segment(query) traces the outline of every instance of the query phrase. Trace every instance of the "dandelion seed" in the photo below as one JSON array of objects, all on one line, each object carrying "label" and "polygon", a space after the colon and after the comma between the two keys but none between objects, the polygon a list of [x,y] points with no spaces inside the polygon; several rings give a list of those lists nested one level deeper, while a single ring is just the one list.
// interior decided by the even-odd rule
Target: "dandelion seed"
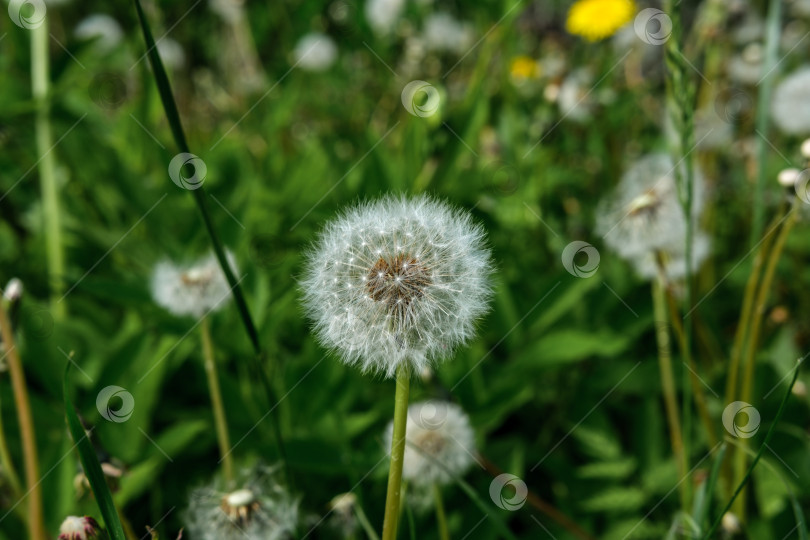
[{"label": "dandelion seed", "polygon": [[327,225],[309,256],[303,284],[303,302],[321,343],[339,353],[346,364],[357,365],[365,372],[378,372],[392,378],[400,364],[407,363],[411,373],[418,373],[426,366],[450,355],[454,348],[468,341],[474,334],[476,320],[486,311],[490,295],[489,278],[493,266],[488,249],[484,245],[484,230],[473,223],[470,215],[428,197],[388,197],[352,208]]},{"label": "dandelion seed", "polygon": [[239,489],[225,492],[217,481],[211,486],[196,489],[191,493],[189,505],[185,518],[190,538],[197,540],[281,540],[292,538],[295,532],[298,520],[298,504],[275,479],[275,469],[261,466],[245,471]]},{"label": "dandelion seed", "polygon": [[[684,240],[686,233],[686,221],[679,201],[675,179],[675,166],[670,156],[664,153],[655,153],[641,158],[626,171],[612,196],[601,202],[597,207],[596,228],[610,248],[624,258],[631,258],[661,249],[667,249]],[[697,169],[694,176],[692,217],[695,221],[702,209],[705,197],[705,181]]]},{"label": "dandelion seed", "polygon": [[[151,290],[154,301],[176,316],[191,316],[199,318],[209,312],[221,308],[231,296],[231,290],[226,278],[213,253],[188,266],[180,266],[168,261],[159,262],[154,268],[151,283]],[[231,268],[236,270],[235,259],[231,252],[226,252],[226,258]]]},{"label": "dandelion seed", "polygon": [[[463,475],[474,463],[475,447],[474,433],[470,425],[468,416],[459,406],[449,402],[437,401],[427,401],[412,404],[408,409],[408,417],[406,431],[406,443],[403,466],[403,477],[417,486],[431,486],[435,483],[446,484]],[[394,423],[390,423],[385,434],[386,448],[390,448]]]},{"label": "dandelion seed", "polygon": [[774,91],[771,106],[771,111],[774,122],[783,132],[793,135],[800,135],[810,133],[810,65],[805,65],[788,76],[777,85]]},{"label": "dandelion seed", "polygon": [[91,517],[87,516],[81,517],[73,516],[69,516],[61,524],[59,532],[58,540],[86,540],[98,538],[100,530],[99,524]]},{"label": "dandelion seed", "polygon": [[327,70],[333,65],[337,57],[338,50],[334,41],[327,35],[320,33],[310,33],[303,36],[296,45],[293,54],[294,60],[297,67],[307,71],[318,72]]},{"label": "dandelion seed", "polygon": [[96,44],[99,50],[106,52],[115,48],[123,40],[123,31],[118,23],[113,17],[103,14],[92,14],[81,21],[74,30],[74,34],[78,39],[85,40],[97,39]]},{"label": "dandelion seed", "polygon": [[569,33],[581,36],[590,41],[597,41],[611,36],[632,19],[635,11],[635,6],[632,0],[579,0],[571,6],[566,23],[566,29]]}]

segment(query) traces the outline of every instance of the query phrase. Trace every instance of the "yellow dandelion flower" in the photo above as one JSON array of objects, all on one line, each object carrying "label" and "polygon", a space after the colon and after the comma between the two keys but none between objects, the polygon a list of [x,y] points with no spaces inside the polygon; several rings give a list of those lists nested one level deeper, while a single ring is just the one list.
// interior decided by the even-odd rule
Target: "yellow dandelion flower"
[{"label": "yellow dandelion flower", "polygon": [[519,80],[529,79],[538,77],[539,73],[538,63],[533,58],[526,56],[519,56],[512,59],[510,67],[510,74],[514,79]]},{"label": "yellow dandelion flower", "polygon": [[631,0],[578,0],[571,8],[567,16],[566,28],[569,33],[581,36],[590,41],[597,41],[613,35],[616,31],[632,19],[635,11],[635,3]]}]

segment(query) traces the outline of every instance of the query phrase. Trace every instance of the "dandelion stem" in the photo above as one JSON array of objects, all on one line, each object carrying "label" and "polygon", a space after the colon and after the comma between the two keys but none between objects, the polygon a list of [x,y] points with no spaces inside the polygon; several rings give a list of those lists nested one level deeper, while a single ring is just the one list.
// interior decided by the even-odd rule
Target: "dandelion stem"
[{"label": "dandelion stem", "polygon": [[7,349],[8,365],[14,396],[22,442],[25,475],[27,491],[29,539],[34,540],[45,540],[46,536],[43,518],[43,512],[38,455],[35,437],[35,431],[21,359],[17,351],[12,329],[4,307],[0,301],[0,334]]},{"label": "dandelion stem", "polygon": [[440,540],[450,540],[449,532],[441,493],[441,489],[438,483],[434,483],[433,488],[438,528]]},{"label": "dandelion stem", "polygon": [[38,164],[40,179],[48,280],[51,298],[51,310],[55,319],[61,319],[65,314],[65,304],[61,302],[64,273],[64,254],[61,236],[60,209],[54,157],[51,151],[53,145],[50,119],[49,74],[49,58],[48,49],[49,39],[48,20],[46,16],[39,27],[31,28],[32,94],[36,105],[35,124],[35,136],[37,153],[40,157]]},{"label": "dandelion stem", "polygon": [[2,467],[2,474],[8,481],[11,487],[14,497],[20,497],[22,493],[20,481],[9,452],[7,441],[5,434],[5,427],[2,421],[2,415],[0,412],[0,467]]},{"label": "dandelion stem", "polygon": [[410,378],[409,368],[407,362],[402,362],[397,369],[396,381],[395,404],[390,466],[382,535],[382,540],[396,540],[400,504],[402,475],[405,446],[406,427]]},{"label": "dandelion stem", "polygon": [[[781,256],[786,240],[796,221],[797,212],[794,207],[790,212],[778,236],[775,241],[755,300],[744,364],[744,370],[741,391],[741,401],[749,402],[751,398],[755,363],[755,356],[758,346],[764,312],[775,273],[776,266]],[[739,482],[745,471],[746,456],[743,450],[739,450],[735,453],[734,468],[734,484]],[[745,513],[745,491],[742,491],[734,506],[734,512],[742,521]],[[744,449],[747,445],[748,439],[744,439],[742,445]]]},{"label": "dandelion stem", "polygon": [[357,517],[358,521],[365,532],[369,540],[379,540],[379,537],[374,530],[369,521],[367,516],[364,511],[361,504],[359,502],[354,505],[354,510]]},{"label": "dandelion stem", "polygon": [[[672,448],[679,472],[679,477],[683,478],[687,473],[686,461],[684,452],[674,379],[672,369],[669,335],[667,324],[666,303],[664,291],[664,282],[663,269],[659,267],[659,274],[657,279],[653,281],[652,288],[653,305],[658,348],[659,368]],[[683,486],[686,482],[679,482],[681,501],[685,508],[686,498],[686,492]]]},{"label": "dandelion stem", "polygon": [[210,394],[218,443],[223,466],[223,471],[227,485],[232,488],[233,478],[233,463],[228,428],[217,372],[212,340],[210,333],[210,325],[207,317],[202,317],[201,330],[205,370]]}]

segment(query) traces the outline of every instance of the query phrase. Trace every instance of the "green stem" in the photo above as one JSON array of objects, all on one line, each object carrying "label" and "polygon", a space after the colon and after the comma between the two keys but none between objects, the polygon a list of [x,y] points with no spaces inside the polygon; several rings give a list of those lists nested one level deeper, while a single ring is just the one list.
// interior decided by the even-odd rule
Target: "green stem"
[{"label": "green stem", "polygon": [[51,308],[54,319],[58,320],[64,317],[66,304],[61,302],[64,276],[64,253],[61,235],[60,209],[54,157],[51,151],[53,146],[52,133],[50,121],[49,70],[49,38],[48,21],[47,16],[39,26],[30,30],[31,35],[32,93],[36,107],[35,122],[35,137],[37,154],[40,158],[38,164],[40,180],[48,278],[51,300]]},{"label": "green stem", "polygon": [[[664,291],[664,280],[663,271],[660,267],[658,279],[653,281],[652,290],[653,303],[661,382],[673,453],[679,472],[679,477],[686,477],[687,471],[686,462],[681,434],[681,427],[677,403],[677,398],[672,368],[669,335],[667,324],[666,303]],[[681,482],[679,490],[682,505],[686,504],[687,493],[683,486],[688,482]]]},{"label": "green stem", "polygon": [[2,467],[3,474],[8,481],[13,492],[13,496],[19,498],[22,494],[21,486],[19,478],[10,455],[6,438],[4,426],[2,422],[2,415],[0,412],[0,467]]},{"label": "green stem", "polygon": [[222,456],[223,471],[228,489],[232,488],[234,478],[233,471],[232,448],[230,444],[228,427],[217,372],[212,340],[210,333],[210,325],[207,317],[202,317],[201,330],[205,370],[210,394],[220,455]]},{"label": "green stem", "polygon": [[[766,268],[755,300],[744,364],[744,371],[741,392],[741,401],[749,402],[751,398],[755,365],[755,356],[758,346],[764,312],[775,273],[776,267],[784,247],[786,240],[796,221],[797,211],[794,207],[790,212],[776,239],[772,250],[769,256]],[[735,484],[739,481],[745,470],[746,457],[744,451],[738,450],[735,454],[733,471]],[[734,507],[734,511],[740,519],[744,521],[745,507],[745,492],[743,492]],[[747,439],[743,442],[743,446],[747,445]]]},{"label": "green stem", "polygon": [[354,509],[358,520],[361,526],[364,530],[369,540],[379,540],[379,536],[377,535],[368,519],[368,518],[359,502],[354,505]]},{"label": "green stem", "polygon": [[763,79],[758,84],[759,89],[757,106],[756,129],[758,133],[756,153],[757,167],[757,173],[753,206],[753,220],[750,245],[754,246],[761,236],[764,223],[765,209],[765,187],[767,179],[766,162],[765,156],[768,150],[767,134],[770,117],[770,107],[772,90],[776,79],[776,69],[778,62],[781,22],[781,0],[772,0],[769,5],[766,28],[765,58],[762,67]]},{"label": "green stem", "polygon": [[382,540],[396,540],[400,504],[402,473],[404,457],[410,377],[408,365],[404,362],[397,368],[396,381],[395,404],[390,466],[382,535]]},{"label": "green stem", "polygon": [[703,537],[704,540],[713,539],[713,534],[722,521],[722,517],[727,513],[732,506],[739,495],[745,487],[750,478],[753,471],[768,445],[782,416],[787,401],[791,394],[792,389],[797,379],[800,365],[800,362],[794,369],[794,374],[790,384],[787,389],[781,402],[775,418],[771,425],[759,450],[754,458],[745,475],[740,482],[726,506],[719,514],[710,530]]},{"label": "green stem", "polygon": [[438,483],[434,483],[433,488],[439,534],[440,540],[450,540],[449,532],[441,493],[441,489]]},{"label": "green stem", "polygon": [[22,363],[16,347],[12,329],[4,307],[0,301],[0,335],[7,349],[8,365],[15,401],[22,444],[27,495],[29,539],[34,540],[46,540],[45,532],[40,472],[34,425]]}]

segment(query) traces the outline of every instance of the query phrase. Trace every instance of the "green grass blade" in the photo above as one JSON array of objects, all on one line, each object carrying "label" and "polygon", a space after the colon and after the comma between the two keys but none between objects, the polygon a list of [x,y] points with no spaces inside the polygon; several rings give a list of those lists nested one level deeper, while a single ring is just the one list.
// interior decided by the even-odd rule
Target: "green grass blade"
[{"label": "green grass blade", "polygon": [[107,530],[111,540],[126,540],[122,525],[117,511],[114,504],[102,470],[94,449],[84,429],[79,420],[69,396],[69,391],[68,377],[70,369],[70,363],[68,363],[64,373],[63,388],[65,412],[69,430],[77,448],[84,471],[93,492]]},{"label": "green grass blade", "polygon": [[719,514],[711,528],[703,538],[705,540],[710,539],[720,524],[723,516],[729,510],[739,494],[747,484],[755,467],[761,458],[780,420],[793,387],[797,379],[801,361],[795,366],[793,377],[781,402],[775,418],[768,431],[760,448],[742,480],[735,490],[732,496],[726,506]]},{"label": "green grass blade", "polygon": [[714,491],[718,480],[722,462],[723,462],[728,445],[723,443],[718,452],[707,480],[703,485],[700,496],[696,498],[693,516],[695,522],[700,531],[702,531],[706,520]]},{"label": "green grass blade", "polygon": [[[169,80],[161,60],[150,28],[139,0],[134,0],[134,2],[147,48],[147,52],[166,116],[176,144],[181,152],[190,153],[174,98]],[[224,249],[211,219],[207,206],[204,187],[190,190],[194,197],[217,258],[232,291],[233,296],[242,321],[255,352],[259,354],[261,350],[258,337],[258,333],[247,306],[240,284],[236,279],[226,258]]]}]

